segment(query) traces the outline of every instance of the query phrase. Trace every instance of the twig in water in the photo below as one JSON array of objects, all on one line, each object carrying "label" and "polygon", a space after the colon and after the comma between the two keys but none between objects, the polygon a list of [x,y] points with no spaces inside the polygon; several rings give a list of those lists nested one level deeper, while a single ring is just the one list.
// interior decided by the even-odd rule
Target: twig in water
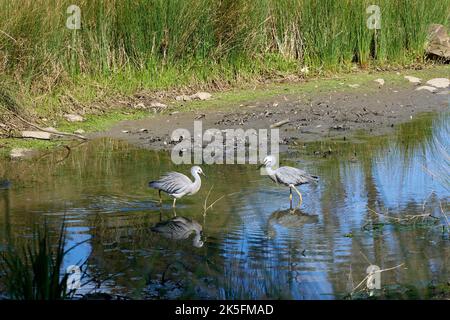
[{"label": "twig in water", "polygon": [[208,193],[205,199],[204,206],[204,211],[203,215],[205,218],[207,211],[207,210],[211,209],[214,205],[215,204],[226,196],[227,195],[223,195],[217,199],[208,206],[207,207],[207,202],[209,198],[211,192],[214,186],[212,186],[208,192]]},{"label": "twig in water", "polygon": [[393,222],[401,224],[404,223],[413,223],[415,224],[420,218],[423,222],[426,218],[438,219],[437,217],[433,217],[431,213],[427,213],[416,215],[406,215],[402,217],[396,217],[390,216],[386,214],[381,214],[370,208],[368,208],[369,211],[383,217],[388,220],[395,221]]},{"label": "twig in water", "polygon": [[387,271],[393,270],[398,268],[404,265],[404,263],[401,263],[400,265],[393,267],[385,269],[378,270],[373,272],[372,274],[368,274],[353,290],[351,294],[354,294],[357,289],[371,276],[376,273],[381,273]]},{"label": "twig in water", "polygon": [[271,129],[280,127],[290,122],[290,120],[288,119],[286,119],[275,123],[271,125],[270,126]]},{"label": "twig in water", "polygon": [[441,213],[446,221],[447,225],[447,231],[450,232],[450,223],[446,214],[443,209],[442,204],[441,200],[440,202],[439,200],[440,208]]}]

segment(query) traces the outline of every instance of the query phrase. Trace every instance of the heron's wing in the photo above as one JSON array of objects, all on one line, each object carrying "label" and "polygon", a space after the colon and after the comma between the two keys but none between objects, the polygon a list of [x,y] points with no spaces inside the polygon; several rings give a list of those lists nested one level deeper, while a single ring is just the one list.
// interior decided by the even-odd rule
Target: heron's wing
[{"label": "heron's wing", "polygon": [[285,166],[277,169],[276,172],[276,177],[279,183],[296,185],[309,183],[310,182],[315,182],[319,179],[317,177],[309,174],[303,170],[296,168]]},{"label": "heron's wing", "polygon": [[189,224],[189,219],[181,217],[177,217],[169,220],[160,222],[151,228],[152,231],[162,234],[163,236],[167,238],[176,240],[187,239],[194,230]]},{"label": "heron's wing", "polygon": [[150,182],[149,185],[150,187],[161,190],[169,194],[178,194],[183,192],[193,183],[186,175],[176,172],[170,172],[163,175],[159,180]]}]

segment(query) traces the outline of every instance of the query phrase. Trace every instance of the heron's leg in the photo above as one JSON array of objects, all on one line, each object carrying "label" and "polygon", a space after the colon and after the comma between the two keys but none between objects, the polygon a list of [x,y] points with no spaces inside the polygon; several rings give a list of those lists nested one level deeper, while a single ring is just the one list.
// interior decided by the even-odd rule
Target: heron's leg
[{"label": "heron's leg", "polygon": [[176,206],[176,198],[174,198],[173,204],[173,208],[177,207]]},{"label": "heron's leg", "polygon": [[290,197],[289,195],[290,203],[290,209],[292,209],[292,201],[293,197],[292,193],[292,189],[290,186]]},{"label": "heron's leg", "polygon": [[292,187],[296,192],[299,196],[300,200],[299,199],[299,203],[297,207],[300,207],[303,201],[302,199],[302,195],[298,189],[293,185],[289,186]]},{"label": "heron's leg", "polygon": [[162,201],[161,190],[158,190],[159,196],[159,205],[162,206]]}]

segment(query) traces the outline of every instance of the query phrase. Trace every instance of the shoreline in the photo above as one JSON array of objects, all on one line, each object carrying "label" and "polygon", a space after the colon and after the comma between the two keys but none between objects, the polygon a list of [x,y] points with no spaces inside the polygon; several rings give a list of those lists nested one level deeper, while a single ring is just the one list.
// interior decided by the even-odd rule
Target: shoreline
[{"label": "shoreline", "polygon": [[[404,70],[400,72],[373,72],[340,75],[333,78],[321,79],[312,79],[300,82],[270,83],[251,88],[243,87],[222,91],[212,92],[212,98],[204,101],[188,101],[162,100],[168,106],[159,112],[148,110],[136,110],[111,103],[101,114],[87,114],[84,122],[60,122],[55,125],[58,130],[66,132],[74,132],[80,129],[85,130],[88,139],[107,137],[123,140],[140,147],[151,149],[170,149],[170,133],[177,128],[192,129],[194,121],[203,121],[203,129],[216,128],[220,130],[232,128],[255,129],[269,128],[276,123],[288,121],[280,127],[280,139],[283,146],[332,138],[347,137],[361,130],[377,135],[387,133],[396,125],[410,120],[422,113],[448,110],[448,89],[438,89],[435,94],[425,90],[417,91],[418,86],[405,79],[406,75],[416,76],[422,79],[422,85],[431,78],[446,77],[450,74],[450,66],[444,65],[421,70]],[[0,156],[6,159],[13,148],[23,148],[48,151],[71,143],[70,141],[57,139],[48,141],[31,139],[2,138],[0,142]],[[385,83],[381,85],[376,79],[383,79]]]}]

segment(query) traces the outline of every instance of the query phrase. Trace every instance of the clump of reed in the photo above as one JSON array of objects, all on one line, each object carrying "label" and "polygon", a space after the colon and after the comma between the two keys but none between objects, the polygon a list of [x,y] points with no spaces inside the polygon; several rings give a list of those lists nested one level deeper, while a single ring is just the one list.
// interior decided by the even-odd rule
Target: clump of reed
[{"label": "clump of reed", "polygon": [[65,248],[66,241],[65,234],[65,228],[63,224],[57,240],[56,247],[52,246],[52,242],[46,225],[36,230],[31,242],[19,245],[8,246],[7,250],[0,255],[0,267],[1,275],[0,280],[6,289],[6,293],[8,298],[16,300],[58,300],[71,298],[75,292],[67,289],[67,280],[69,275],[62,270],[64,258],[68,251]]}]

